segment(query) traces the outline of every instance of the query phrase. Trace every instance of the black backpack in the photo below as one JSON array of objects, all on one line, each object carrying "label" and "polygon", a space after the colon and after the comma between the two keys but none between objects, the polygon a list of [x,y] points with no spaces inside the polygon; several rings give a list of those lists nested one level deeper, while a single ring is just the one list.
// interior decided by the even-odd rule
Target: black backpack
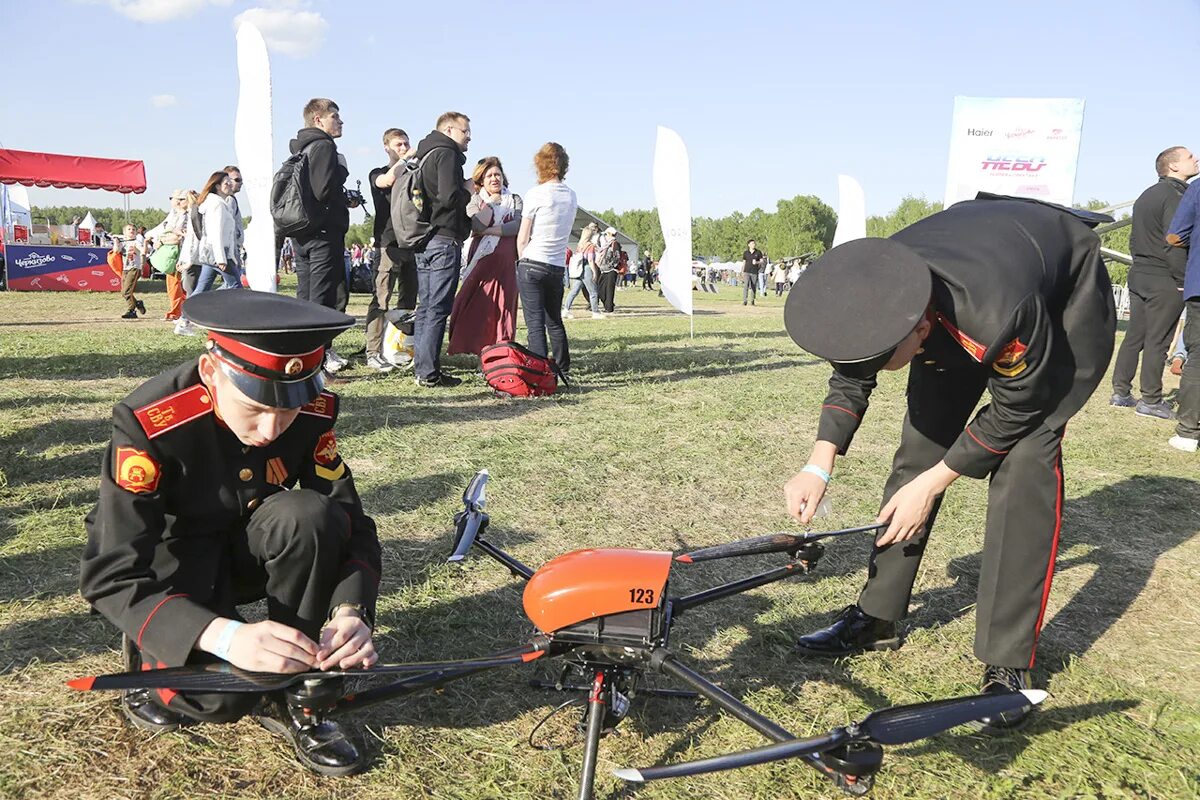
[{"label": "black backpack", "polygon": [[315,228],[326,210],[316,199],[311,187],[307,151],[312,141],[299,151],[287,158],[274,176],[271,189],[270,210],[277,236],[292,236],[301,235]]},{"label": "black backpack", "polygon": [[426,202],[425,190],[422,172],[425,163],[433,153],[442,148],[434,148],[419,160],[409,160],[393,185],[391,196],[391,210],[393,231],[399,248],[422,251],[433,233],[430,219],[432,211],[431,204]]}]

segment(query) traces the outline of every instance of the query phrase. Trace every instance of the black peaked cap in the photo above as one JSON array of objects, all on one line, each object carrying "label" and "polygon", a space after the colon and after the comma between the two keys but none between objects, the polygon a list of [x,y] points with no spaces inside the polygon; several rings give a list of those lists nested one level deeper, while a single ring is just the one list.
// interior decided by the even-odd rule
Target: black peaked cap
[{"label": "black peaked cap", "polygon": [[314,400],[323,388],[324,347],[338,334],[353,326],[354,318],[332,309],[285,295],[239,289],[228,291],[210,291],[188,298],[183,307],[184,315],[192,322],[209,330],[208,351],[218,358],[222,370],[245,395],[265,405],[281,408],[296,408]]},{"label": "black peaked cap", "polygon": [[785,329],[802,349],[836,364],[858,364],[871,374],[886,362],[886,357],[914,329],[926,311],[931,295],[931,273],[927,262],[907,246],[889,239],[865,238],[844,243],[826,253],[807,268],[789,292],[784,311]]}]

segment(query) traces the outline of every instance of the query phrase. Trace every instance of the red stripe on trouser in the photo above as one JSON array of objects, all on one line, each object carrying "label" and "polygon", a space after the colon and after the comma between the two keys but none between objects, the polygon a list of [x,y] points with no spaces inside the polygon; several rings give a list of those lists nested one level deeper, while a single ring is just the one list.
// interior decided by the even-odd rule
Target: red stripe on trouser
[{"label": "red stripe on trouser", "polygon": [[[161,688],[156,690],[161,701],[164,706],[169,705],[170,701],[177,695],[176,691],[169,689]],[[155,669],[164,669],[168,667],[164,662],[157,662],[157,666],[153,667],[149,664],[143,661],[141,665],[143,671],[149,671]]]},{"label": "red stripe on trouser", "polygon": [[1056,515],[1056,521],[1044,584],[1042,597],[1039,612],[1035,626],[1033,646],[1028,668],[1033,669],[1036,657],[1036,650],[1052,584],[1053,575],[1055,570],[1057,550],[1061,531],[1064,490],[1062,471],[1061,444],[1061,438],[1055,466],[1055,473],[1057,480]]}]

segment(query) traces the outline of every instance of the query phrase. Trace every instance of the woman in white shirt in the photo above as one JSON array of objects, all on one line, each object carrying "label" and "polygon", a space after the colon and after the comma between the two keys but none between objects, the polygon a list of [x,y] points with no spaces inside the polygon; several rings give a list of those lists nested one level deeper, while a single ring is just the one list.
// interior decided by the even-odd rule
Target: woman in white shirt
[{"label": "woman in white shirt", "polygon": [[218,273],[223,277],[222,289],[241,288],[241,273],[237,257],[237,230],[230,201],[235,185],[226,172],[214,172],[207,181],[198,198],[200,216],[203,220],[203,231],[197,242],[193,263],[201,265],[202,269],[194,290],[195,295],[211,289]]},{"label": "woman in white shirt", "polygon": [[539,183],[525,194],[523,215],[517,241],[518,258],[517,281],[523,316],[528,332],[528,348],[544,357],[547,353],[547,332],[556,363],[564,373],[570,369],[569,346],[561,315],[568,240],[572,229],[577,207],[576,194],[562,182],[569,165],[569,157],[561,145],[549,141],[535,154],[534,161]]}]

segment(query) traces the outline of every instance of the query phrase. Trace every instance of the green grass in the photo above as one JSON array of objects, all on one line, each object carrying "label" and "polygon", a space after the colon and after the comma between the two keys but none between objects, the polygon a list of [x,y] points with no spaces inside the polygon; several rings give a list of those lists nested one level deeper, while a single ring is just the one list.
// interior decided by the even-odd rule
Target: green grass
[{"label": "green grass", "polygon": [[[488,467],[492,538],[531,566],[584,545],[680,549],[790,528],[780,489],[809,453],[828,370],[795,347],[782,331],[780,299],[744,309],[728,288],[719,296],[698,295],[693,340],[686,319],[640,289],[617,293],[628,314],[568,322],[578,388],[553,398],[521,402],[496,400],[460,356],[447,361],[469,380],[455,391],[418,391],[407,376],[378,376],[358,366],[345,386],[339,440],[384,543],[385,572],[379,609],[379,645],[385,660],[468,656],[507,646],[527,636],[519,585],[496,564],[477,557],[464,569],[445,566],[458,496],[475,470]],[[557,798],[574,796],[582,748],[566,715],[546,726],[545,738],[561,750],[532,750],[524,738],[561,696],[526,688],[534,668],[500,670],[354,716],[374,764],[363,776],[325,781],[300,771],[286,746],[248,720],[151,738],[124,725],[112,695],[71,693],[65,679],[119,670],[116,629],[88,612],[77,591],[83,517],[93,502],[111,406],[142,381],[200,352],[201,339],[176,338],[160,316],[166,301],[157,284],[145,295],[151,318],[121,321],[116,295],[0,293],[0,750],[0,795],[11,797]],[[1065,448],[1068,497],[1059,562],[1035,678],[1053,694],[1027,730],[1003,740],[959,730],[888,753],[874,793],[891,798],[1200,797],[1200,616],[1194,604],[1200,593],[1200,461],[1165,447],[1172,426],[1108,408],[1104,389],[1071,424]],[[962,480],[947,499],[918,577],[904,649],[828,663],[795,658],[790,644],[854,599],[864,578],[868,541],[838,541],[812,578],[780,583],[691,612],[674,628],[675,647],[688,661],[799,736],[857,719],[875,707],[973,692],[981,673],[970,652],[986,484]],[[705,703],[650,699],[601,745],[599,796],[654,798],[838,797],[839,793],[797,762],[657,784],[629,794],[608,770],[704,756],[764,743],[761,737]],[[832,527],[871,520],[890,463],[903,411],[903,375],[888,375],[834,483]],[[675,590],[689,591],[781,562],[764,557],[702,566],[675,575]],[[338,340],[342,353],[362,346],[360,328]],[[355,296],[351,311],[362,316],[367,298]]]}]

